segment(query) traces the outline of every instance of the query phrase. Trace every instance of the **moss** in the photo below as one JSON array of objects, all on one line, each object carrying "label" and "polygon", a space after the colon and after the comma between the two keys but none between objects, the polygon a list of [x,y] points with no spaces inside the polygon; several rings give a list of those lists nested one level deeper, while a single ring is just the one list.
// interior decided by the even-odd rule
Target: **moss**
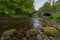
[{"label": "moss", "polygon": [[55,36],[57,33],[58,32],[56,28],[50,27],[43,27],[42,29],[44,33],[50,36]]},{"label": "moss", "polygon": [[10,29],[12,30],[8,30],[3,33],[9,35],[15,32],[17,30],[15,29]]},{"label": "moss", "polygon": [[29,31],[32,32],[38,32],[38,30],[33,28]]},{"label": "moss", "polygon": [[39,33],[37,29],[33,28],[29,30],[31,31],[29,32],[34,33]]}]

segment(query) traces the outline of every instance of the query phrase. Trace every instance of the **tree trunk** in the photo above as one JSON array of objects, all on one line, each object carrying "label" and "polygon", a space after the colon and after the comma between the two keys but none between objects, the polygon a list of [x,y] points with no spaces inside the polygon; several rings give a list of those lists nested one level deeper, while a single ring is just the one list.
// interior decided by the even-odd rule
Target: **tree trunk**
[{"label": "tree trunk", "polygon": [[51,0],[49,0],[50,5],[51,4]]}]

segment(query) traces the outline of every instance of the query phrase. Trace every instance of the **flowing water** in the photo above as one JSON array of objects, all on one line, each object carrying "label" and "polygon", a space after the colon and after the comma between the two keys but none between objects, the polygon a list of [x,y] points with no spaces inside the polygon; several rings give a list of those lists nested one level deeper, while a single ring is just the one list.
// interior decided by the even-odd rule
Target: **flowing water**
[{"label": "flowing water", "polygon": [[[51,4],[49,5],[53,5],[53,1],[54,1],[54,3],[58,0],[54,0],[56,1],[52,0],[51,1],[51,3],[50,0],[34,0],[34,9],[37,11],[47,2]],[[37,29],[41,29],[42,28],[41,23],[39,20],[41,19],[33,17],[32,19],[33,23],[33,27]]]},{"label": "flowing water", "polygon": [[33,27],[39,30],[42,28],[40,18],[36,18],[34,17],[32,18],[33,26]]},{"label": "flowing water", "polygon": [[[40,30],[42,28],[41,21],[40,21],[40,18],[36,18],[36,17],[31,17],[31,21],[32,21],[33,26],[35,29]],[[41,3],[39,3],[37,2],[38,0],[35,0],[34,5],[35,6],[35,10],[37,10],[40,8],[44,5],[44,3],[49,2],[47,0],[38,1],[41,2]],[[2,39],[3,37],[6,39],[8,39],[8,37],[10,37],[10,36],[7,36],[7,37],[2,36],[1,40],[4,40],[4,39]],[[44,1],[44,2],[43,1]],[[41,3],[42,3],[42,4]],[[39,4],[39,5],[38,4]]]}]

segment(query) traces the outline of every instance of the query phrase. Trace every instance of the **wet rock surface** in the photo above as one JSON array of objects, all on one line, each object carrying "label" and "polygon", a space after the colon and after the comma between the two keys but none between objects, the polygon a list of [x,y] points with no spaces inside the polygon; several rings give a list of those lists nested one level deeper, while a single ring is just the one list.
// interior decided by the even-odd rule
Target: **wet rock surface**
[{"label": "wet rock surface", "polygon": [[[42,26],[42,28],[44,27],[52,27],[58,30],[58,34],[56,36],[50,36],[50,35],[48,35],[46,33],[44,33],[44,31],[42,29],[39,30],[33,27],[33,23],[32,23],[30,18],[29,19],[25,17],[25,18],[23,17],[22,19],[21,17],[2,17],[0,19],[1,22],[0,22],[0,25],[1,26],[0,29],[1,31],[0,31],[1,33],[0,34],[1,36],[0,37],[2,37],[2,35],[4,35],[4,32],[8,30],[13,29],[13,28],[17,30],[12,36],[10,35],[10,36],[6,36],[10,38],[6,40],[59,40],[60,37],[59,34],[60,34],[60,31],[59,30],[60,30],[60,20],[53,20],[53,19],[49,19],[49,18],[39,18],[39,21],[41,21],[41,26]],[[6,33],[5,35],[7,35]],[[50,31],[51,32],[51,31]],[[10,36],[11,36],[11,37]]]}]

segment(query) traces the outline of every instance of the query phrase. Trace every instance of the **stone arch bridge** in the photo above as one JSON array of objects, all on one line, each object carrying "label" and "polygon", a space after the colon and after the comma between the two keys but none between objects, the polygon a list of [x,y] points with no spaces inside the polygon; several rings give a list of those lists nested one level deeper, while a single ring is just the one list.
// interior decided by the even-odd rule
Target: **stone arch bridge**
[{"label": "stone arch bridge", "polygon": [[53,15],[58,11],[60,10],[48,10],[46,11],[34,11],[29,15],[31,16],[36,13],[40,16],[44,16],[42,15],[48,16]]}]

